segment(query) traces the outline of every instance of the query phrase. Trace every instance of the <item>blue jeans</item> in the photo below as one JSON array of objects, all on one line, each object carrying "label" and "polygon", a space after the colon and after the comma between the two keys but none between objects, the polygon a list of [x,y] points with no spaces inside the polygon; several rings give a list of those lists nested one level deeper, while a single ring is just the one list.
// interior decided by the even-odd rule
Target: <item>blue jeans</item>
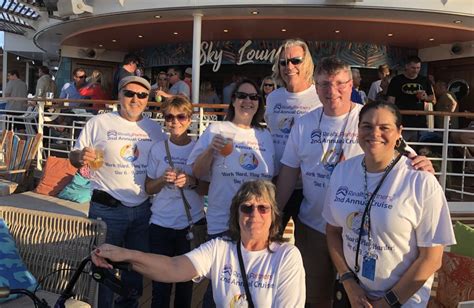
[{"label": "blue jeans", "polygon": [[[116,207],[112,207],[95,202],[91,202],[89,213],[89,218],[101,218],[107,225],[106,243],[124,247],[128,249],[138,250],[148,252],[148,227],[151,214],[149,199],[135,207],[128,207],[121,205]],[[119,307],[134,308],[138,307],[138,298],[142,295],[143,287],[143,276],[137,273],[132,271],[130,272],[122,272],[121,279],[124,285],[135,290],[131,296],[126,298],[119,296],[115,301],[114,307],[114,293],[109,289],[101,284],[99,287],[99,308],[106,308]]]},{"label": "blue jeans", "polygon": [[[216,307],[215,303],[213,299],[212,284],[212,282],[210,281],[203,298],[203,303],[202,308],[214,308]],[[227,236],[229,235],[229,231],[228,230],[223,232],[215,234],[209,234],[207,235],[207,239],[208,241],[219,237]]]},{"label": "blue jeans", "polygon": [[[186,235],[189,229],[176,230],[159,226],[160,225],[151,224],[149,228],[149,238],[150,252],[171,257],[181,255],[190,251],[190,242],[186,239]],[[153,281],[153,289],[152,308],[169,307],[172,284]],[[192,281],[177,283],[176,284],[174,303],[173,307],[181,307],[185,308],[191,306],[192,291],[193,285]]]}]

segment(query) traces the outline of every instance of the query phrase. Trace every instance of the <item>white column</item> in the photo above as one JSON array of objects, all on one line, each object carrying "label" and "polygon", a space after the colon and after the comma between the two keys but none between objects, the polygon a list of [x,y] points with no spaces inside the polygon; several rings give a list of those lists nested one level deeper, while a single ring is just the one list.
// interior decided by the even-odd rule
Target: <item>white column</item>
[{"label": "white column", "polygon": [[192,103],[199,103],[199,98],[200,76],[200,58],[201,40],[202,18],[203,14],[199,13],[193,13],[193,41],[192,64]]},{"label": "white column", "polygon": [[5,97],[5,93],[6,85],[8,81],[7,78],[8,64],[7,60],[8,56],[8,53],[4,48],[3,53],[3,61],[2,66],[3,64],[2,75],[2,96]]}]

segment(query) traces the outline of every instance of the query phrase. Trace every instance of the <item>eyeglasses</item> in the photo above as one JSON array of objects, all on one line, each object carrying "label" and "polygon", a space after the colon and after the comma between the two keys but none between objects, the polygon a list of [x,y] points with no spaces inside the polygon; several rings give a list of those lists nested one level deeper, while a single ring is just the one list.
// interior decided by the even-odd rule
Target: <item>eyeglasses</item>
[{"label": "eyeglasses", "polygon": [[80,76],[75,76],[75,78],[81,79],[85,79],[86,77],[86,75],[82,75]]},{"label": "eyeglasses", "polygon": [[168,77],[172,77],[176,75],[176,73],[168,73],[167,75]]},{"label": "eyeglasses", "polygon": [[268,83],[264,83],[264,87],[274,87],[274,84]]},{"label": "eyeglasses", "polygon": [[352,79],[350,79],[344,82],[338,82],[334,83],[326,82],[316,83],[317,86],[324,90],[328,90],[329,88],[336,87],[336,89],[340,91],[344,90],[346,86]]},{"label": "eyeglasses", "polygon": [[165,121],[168,122],[173,122],[175,119],[179,121],[180,122],[184,122],[188,120],[189,116],[183,113],[181,113],[176,115],[170,114],[165,114],[164,117]]},{"label": "eyeglasses", "polygon": [[235,97],[242,100],[247,98],[247,96],[250,100],[257,101],[259,99],[259,95],[256,93],[250,93],[240,92],[236,92],[235,95]]},{"label": "eyeglasses", "polygon": [[303,62],[303,58],[301,57],[294,57],[292,58],[284,59],[280,59],[279,62],[280,66],[286,67],[290,62],[294,65],[298,65],[302,63]]},{"label": "eyeglasses", "polygon": [[138,99],[143,99],[147,98],[149,94],[145,92],[136,92],[129,90],[123,90],[123,95],[126,97],[131,98],[135,96],[136,95]]},{"label": "eyeglasses", "polygon": [[247,214],[247,215],[251,214],[254,210],[254,208],[256,208],[260,214],[266,214],[271,211],[271,207],[266,205],[257,205],[245,204],[245,203],[240,205],[240,210],[243,214]]}]

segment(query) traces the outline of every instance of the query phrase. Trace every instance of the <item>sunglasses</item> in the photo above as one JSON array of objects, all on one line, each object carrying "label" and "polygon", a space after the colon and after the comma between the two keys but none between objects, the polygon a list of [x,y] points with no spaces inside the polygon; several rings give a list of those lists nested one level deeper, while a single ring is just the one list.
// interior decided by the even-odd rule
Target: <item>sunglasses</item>
[{"label": "sunglasses", "polygon": [[235,97],[242,100],[247,98],[247,96],[250,100],[257,101],[259,99],[259,95],[256,93],[250,93],[240,92],[236,92],[235,95]]},{"label": "sunglasses", "polygon": [[245,204],[245,203],[240,205],[240,210],[243,214],[247,214],[247,215],[251,214],[254,210],[254,208],[256,208],[260,214],[266,214],[270,212],[271,208],[270,206],[264,205],[257,205]]},{"label": "sunglasses", "polygon": [[75,76],[75,78],[81,79],[85,79],[86,77],[86,75],[81,75],[83,76]]},{"label": "sunglasses", "polygon": [[135,96],[136,95],[138,99],[143,99],[147,98],[149,94],[145,92],[136,92],[129,90],[123,90],[123,95],[126,97],[131,98]]},{"label": "sunglasses", "polygon": [[168,122],[173,122],[175,119],[179,121],[180,122],[184,122],[188,120],[188,116],[186,114],[182,113],[176,115],[170,114],[165,114],[164,117],[165,121]]},{"label": "sunglasses", "polygon": [[292,58],[284,59],[280,59],[279,62],[280,66],[286,67],[290,62],[294,65],[298,65],[302,63],[303,62],[303,58],[301,57],[294,57]]},{"label": "sunglasses", "polygon": [[274,87],[274,84],[264,83],[264,87]]}]

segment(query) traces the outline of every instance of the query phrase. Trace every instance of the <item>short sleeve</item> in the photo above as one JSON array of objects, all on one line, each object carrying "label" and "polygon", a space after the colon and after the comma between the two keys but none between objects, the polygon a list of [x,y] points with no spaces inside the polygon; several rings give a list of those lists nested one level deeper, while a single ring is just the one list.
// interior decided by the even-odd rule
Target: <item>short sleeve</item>
[{"label": "short sleeve", "polygon": [[378,90],[379,86],[377,82],[373,82],[371,85],[370,90],[369,88],[368,98],[374,101],[376,100],[376,96],[379,91]]},{"label": "short sleeve", "polygon": [[389,84],[387,92],[387,96],[396,97],[396,85],[396,78],[397,77],[393,78]]},{"label": "short sleeve", "polygon": [[210,131],[214,131],[214,124],[211,124],[204,132],[199,138],[196,143],[188,158],[187,164],[189,165],[193,165],[198,156],[206,150],[210,144],[212,139],[213,133]]},{"label": "short sleeve", "polygon": [[289,137],[287,142],[280,162],[292,168],[299,168],[301,163],[299,155],[299,151],[300,129],[302,126],[298,120],[297,124],[292,127]]},{"label": "short sleeve", "polygon": [[341,167],[338,164],[334,170],[330,179],[330,180],[326,194],[322,214],[322,216],[327,223],[333,226],[339,227],[339,226],[335,219],[333,215],[332,209],[333,209],[331,200],[334,200],[334,188],[336,185],[336,179],[342,175],[339,171]]},{"label": "short sleeve", "polygon": [[91,120],[87,121],[78,138],[76,141],[73,149],[76,150],[81,150],[85,147],[91,147],[93,143],[92,144],[91,136],[92,128],[95,122],[95,119],[89,119]]},{"label": "short sleeve", "polygon": [[193,281],[198,282],[200,281],[202,277],[210,278],[212,264],[213,264],[216,247],[218,243],[219,239],[214,239],[204,243],[197,248],[185,254],[191,262],[196,270],[198,276],[193,278]]},{"label": "short sleeve", "polygon": [[162,143],[155,143],[151,149],[148,159],[147,172],[147,176],[152,179],[155,179],[159,177],[156,173],[160,163],[158,156],[159,153],[160,155],[161,149],[159,145]]}]

